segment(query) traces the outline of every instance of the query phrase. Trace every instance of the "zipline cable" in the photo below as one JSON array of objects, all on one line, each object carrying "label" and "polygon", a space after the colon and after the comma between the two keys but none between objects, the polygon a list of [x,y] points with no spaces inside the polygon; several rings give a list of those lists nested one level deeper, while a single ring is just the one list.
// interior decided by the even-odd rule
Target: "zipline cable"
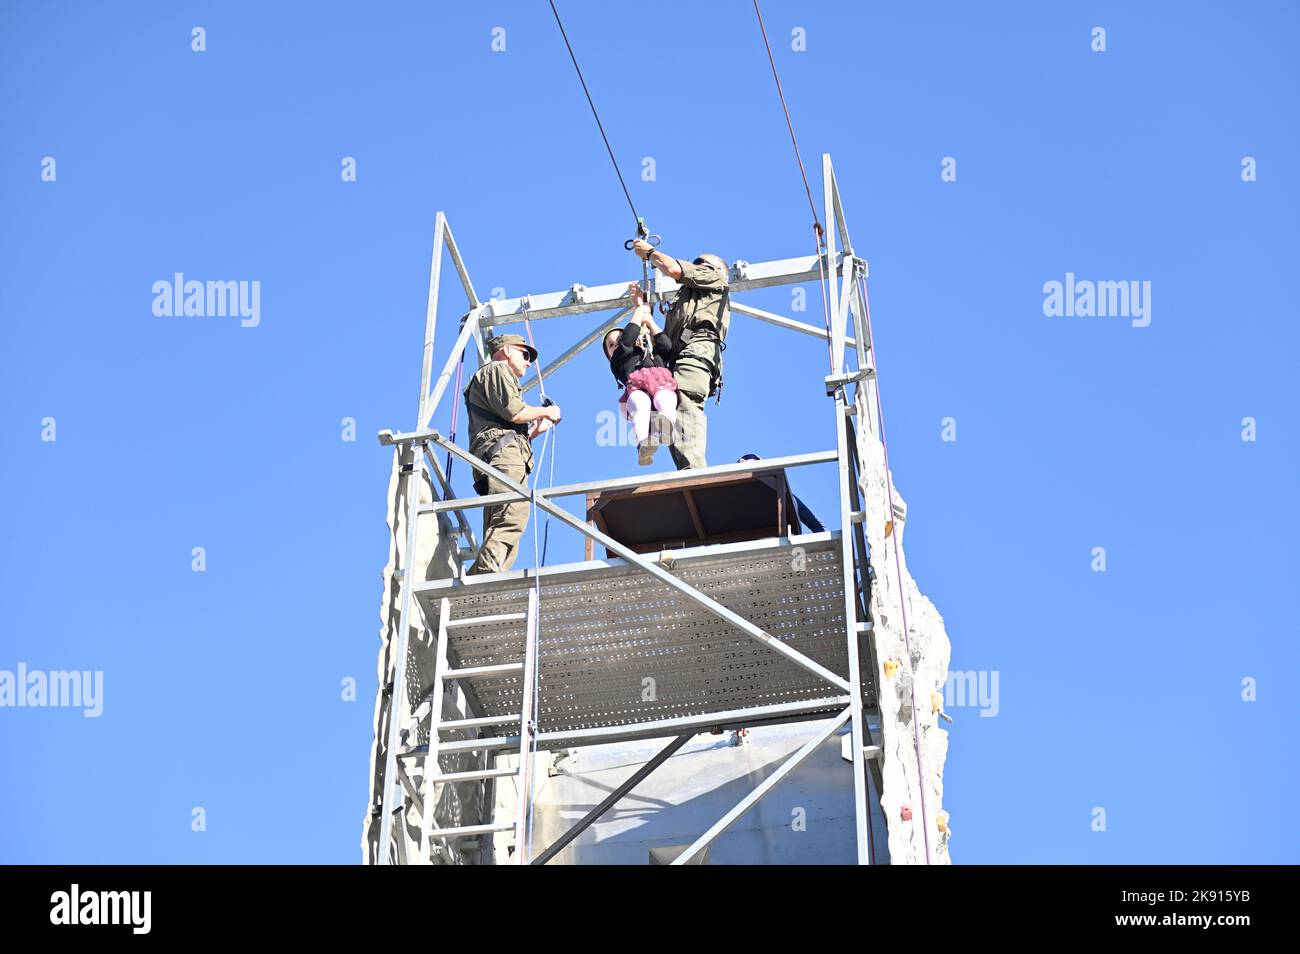
[{"label": "zipline cable", "polygon": [[757,0],[754,0],[754,6],[776,86],[787,124],[796,157],[814,221],[813,227],[818,237],[819,246],[824,245],[824,230],[819,219],[800,152],[787,105],[780,82],[778,73]]},{"label": "zipline cable", "polygon": [[762,17],[758,2],[754,0],[754,6],[763,40],[786,121],[801,176],[812,214],[816,243],[815,249],[819,267],[819,280],[821,291],[829,362],[831,373],[835,372],[829,312],[826,269],[830,263],[824,260],[827,250],[824,229],[820,221],[808,181],[797,140]]},{"label": "zipline cable", "polygon": [[554,1],[549,0],[550,6],[565,43],[608,153],[630,209],[637,223],[638,235],[646,234],[644,222],[638,214],[602,124],[588,87],[564,28]]}]

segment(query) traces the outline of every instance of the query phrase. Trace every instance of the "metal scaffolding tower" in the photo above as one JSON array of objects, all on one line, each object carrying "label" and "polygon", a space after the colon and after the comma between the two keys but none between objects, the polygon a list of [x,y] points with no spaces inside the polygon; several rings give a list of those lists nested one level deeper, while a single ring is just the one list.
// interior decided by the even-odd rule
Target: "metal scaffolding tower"
[{"label": "metal scaffolding tower", "polygon": [[[443,213],[436,218],[416,429],[404,433],[380,432],[381,444],[397,446],[405,461],[404,552],[396,633],[381,687],[370,823],[379,825],[369,862],[461,861],[460,842],[515,831],[514,862],[544,863],[697,732],[784,722],[820,721],[821,729],[672,862],[688,863],[831,735],[849,726],[857,861],[869,864],[870,780],[879,794],[881,746],[872,738],[868,719],[878,711],[868,552],[859,486],[858,425],[879,437],[873,356],[861,284],[868,263],[855,255],[829,155],[822,159],[826,252],[818,256],[731,265],[731,311],[828,342],[831,365],[824,386],[836,425],[836,447],[817,453],[531,490],[469,454],[430,425],[464,351],[473,344],[482,361],[489,334],[511,324],[601,313],[601,323],[538,373],[549,377],[591,344],[628,311],[627,282],[480,302]],[[640,554],[559,506],[557,499],[654,482],[819,465],[837,468],[839,530]],[[674,741],[552,846],[525,851],[533,791],[531,752],[655,737]],[[475,546],[466,511],[521,498],[607,549],[608,559],[471,577],[462,575]],[[510,818],[444,825],[437,817],[438,786],[491,785],[510,776],[518,779],[518,806]],[[824,280],[829,312],[829,331],[737,301],[747,290]],[[469,302],[454,345],[436,380],[431,377],[443,252],[449,253]],[[467,545],[453,547],[450,577],[424,580],[411,569],[421,518],[433,515]],[[440,448],[508,488],[507,492],[457,499],[434,451]],[[410,659],[412,629],[437,657],[427,686]],[[416,858],[395,826],[421,819]],[[447,683],[459,685],[457,718],[446,718]],[[671,302],[678,285],[656,275],[658,294]],[[639,702],[647,677],[660,687],[652,700]],[[421,501],[420,487],[433,487],[433,501]]]}]

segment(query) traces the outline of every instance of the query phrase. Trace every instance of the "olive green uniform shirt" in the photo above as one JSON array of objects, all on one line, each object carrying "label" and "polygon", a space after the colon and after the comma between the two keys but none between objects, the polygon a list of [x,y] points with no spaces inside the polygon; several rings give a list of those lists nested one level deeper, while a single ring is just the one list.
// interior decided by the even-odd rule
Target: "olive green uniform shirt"
[{"label": "olive green uniform shirt", "polygon": [[682,272],[679,290],[666,318],[664,332],[675,345],[679,342],[686,342],[677,357],[692,356],[708,361],[716,370],[720,360],[721,342],[726,338],[729,322],[729,308],[726,301],[727,277],[710,266],[676,260]]},{"label": "olive green uniform shirt", "polygon": [[531,444],[526,435],[528,424],[510,425],[509,421],[527,406],[522,398],[519,381],[511,371],[505,361],[491,361],[479,369],[472,377],[464,395],[467,404],[470,453],[490,464],[489,452],[502,437],[515,431],[520,437],[510,443],[523,457],[527,470],[531,470],[533,456]]}]

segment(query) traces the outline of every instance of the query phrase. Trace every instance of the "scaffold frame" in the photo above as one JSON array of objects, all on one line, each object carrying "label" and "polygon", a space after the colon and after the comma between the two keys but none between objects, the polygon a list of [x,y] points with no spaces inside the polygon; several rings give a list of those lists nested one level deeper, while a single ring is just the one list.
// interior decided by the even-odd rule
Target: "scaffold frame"
[{"label": "scaffold frame", "polygon": [[[793,332],[829,341],[830,369],[823,382],[835,416],[836,447],[832,450],[669,473],[607,479],[547,488],[519,485],[430,426],[463,354],[472,347],[481,362],[488,360],[485,342],[496,330],[518,323],[602,314],[599,325],[520,385],[527,392],[601,338],[613,312],[616,320],[629,312],[627,281],[483,302],[478,297],[444,213],[436,213],[416,424],[409,432],[380,431],[379,441],[409,454],[410,467],[405,470],[405,564],[417,551],[420,516],[448,514],[467,547],[457,550],[455,577],[422,582],[405,566],[399,568],[401,587],[390,669],[379,690],[387,699],[383,771],[371,804],[379,822],[377,863],[407,860],[399,837],[392,847],[394,819],[408,797],[426,818],[420,861],[428,861],[432,787],[442,775],[438,754],[498,751],[593,744],[632,738],[676,737],[669,750],[697,731],[796,720],[826,720],[825,726],[675,859],[674,864],[688,863],[824,741],[848,724],[852,767],[857,863],[871,863],[868,771],[880,790],[877,746],[868,725],[875,671],[866,547],[857,485],[856,406],[865,407],[869,432],[879,437],[874,360],[859,277],[866,276],[867,263],[855,255],[829,154],[822,156],[825,252],[821,255],[754,263],[735,261],[730,267],[731,311]],[[447,652],[447,595],[508,582],[536,587],[559,580],[592,578],[620,567],[634,569],[758,647],[825,684],[822,698],[768,703],[577,732],[549,732],[539,727],[536,713],[522,724],[521,735],[482,736],[439,744],[436,713],[430,746],[402,747],[401,700],[405,699],[410,629],[440,632],[439,659]],[[555,500],[595,491],[750,471],[768,471],[834,463],[837,475],[840,527],[818,541],[838,551],[846,676],[839,674],[696,588],[673,571],[691,558],[680,551],[639,554],[561,507]],[[543,512],[607,549],[609,559],[474,577],[464,576],[462,557],[477,548],[466,511],[520,499],[533,501],[535,518]],[[735,300],[743,292],[775,286],[824,281],[830,331]],[[443,256],[451,259],[469,303],[452,348],[435,380],[432,374]],[[445,451],[508,490],[457,499],[433,449]],[[533,862],[546,862],[672,752],[666,751]],[[790,545],[790,539],[700,548],[703,555],[714,558]],[[679,285],[656,273],[655,290],[662,300],[672,300]],[[477,729],[508,721],[495,713],[460,721]],[[422,790],[406,767],[410,761],[423,759]],[[429,608],[439,598],[444,616],[432,627]],[[419,491],[428,479],[434,500],[422,504]],[[484,778],[506,772],[486,769],[464,774]],[[525,863],[530,853],[517,844],[515,861]],[[849,389],[865,390],[866,401],[851,400]],[[531,806],[519,805],[521,823]],[[531,776],[521,790],[532,793]]]}]

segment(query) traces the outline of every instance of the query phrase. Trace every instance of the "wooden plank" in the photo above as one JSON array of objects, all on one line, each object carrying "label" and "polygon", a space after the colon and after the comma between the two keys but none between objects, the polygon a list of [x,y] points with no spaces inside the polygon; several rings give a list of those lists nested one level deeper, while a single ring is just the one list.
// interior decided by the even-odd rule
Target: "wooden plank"
[{"label": "wooden plank", "polygon": [[[637,553],[652,553],[703,544],[740,542],[785,536],[795,518],[784,471],[755,470],[731,474],[697,477],[684,476],[633,487],[587,493],[587,521]],[[765,519],[755,507],[755,487],[771,494],[775,506]],[[710,495],[701,501],[699,493]],[[761,525],[752,525],[756,517]]]},{"label": "wooden plank", "polygon": [[[721,544],[774,538],[781,535],[768,528],[759,530],[707,535],[706,544]],[[685,539],[642,544],[622,544],[637,553],[656,553],[662,551],[688,548],[700,545],[699,541]],[[613,555],[607,552],[607,557]]]},{"label": "wooden plank", "polygon": [[776,495],[776,525],[778,529],[778,533],[786,527],[784,480],[779,483]]},{"label": "wooden plank", "polygon": [[683,493],[690,516],[697,533],[699,539],[702,543],[706,540],[706,536],[703,524],[691,491],[684,488]]},{"label": "wooden plank", "polygon": [[[599,497],[599,493],[593,492],[587,492],[586,499],[588,521],[592,526],[596,526],[595,522],[592,518],[593,509]],[[594,557],[594,540],[590,537],[584,535],[584,551],[586,560],[591,561]]]},{"label": "wooden plank", "polygon": [[711,477],[666,481],[650,484],[644,484],[634,488],[606,491],[599,495],[597,503],[598,508],[610,501],[629,497],[655,494],[682,490],[721,487],[748,482],[765,476],[747,472],[741,474],[727,475],[721,478]]}]

